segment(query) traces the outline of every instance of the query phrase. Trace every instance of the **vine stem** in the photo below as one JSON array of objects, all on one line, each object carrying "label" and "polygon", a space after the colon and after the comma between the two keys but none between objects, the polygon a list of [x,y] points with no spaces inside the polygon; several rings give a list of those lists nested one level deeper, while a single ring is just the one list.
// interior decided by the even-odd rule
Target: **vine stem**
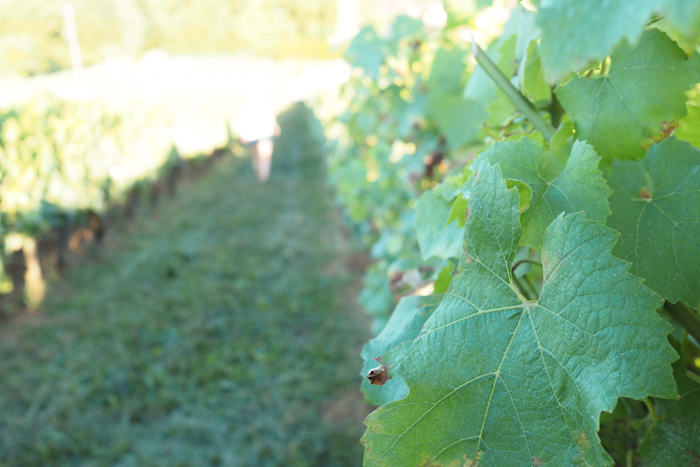
[{"label": "vine stem", "polygon": [[539,299],[539,295],[531,280],[529,279],[527,275],[526,275],[522,277],[524,282],[526,283],[532,292],[535,299]]},{"label": "vine stem", "polygon": [[510,82],[503,74],[497,66],[478,45],[472,35],[472,53],[478,63],[489,76],[492,80],[504,93],[518,110],[524,114],[547,141],[551,141],[556,131],[542,116],[539,112]]},{"label": "vine stem", "polygon": [[649,397],[646,397],[643,402],[646,406],[651,417],[654,422],[661,420],[655,410],[653,402]]},{"label": "vine stem", "polygon": [[527,259],[523,259],[516,262],[512,264],[511,270],[514,271],[522,264],[526,264],[527,263],[539,266],[541,267],[542,265],[541,263],[536,261]]},{"label": "vine stem", "polygon": [[674,304],[666,300],[664,307],[686,330],[699,344],[700,342],[700,317],[698,317],[697,312],[680,301]]},{"label": "vine stem", "polygon": [[521,293],[525,298],[529,300],[533,299],[533,298],[530,294],[528,289],[526,289],[516,276],[513,273],[512,278],[512,280]]}]

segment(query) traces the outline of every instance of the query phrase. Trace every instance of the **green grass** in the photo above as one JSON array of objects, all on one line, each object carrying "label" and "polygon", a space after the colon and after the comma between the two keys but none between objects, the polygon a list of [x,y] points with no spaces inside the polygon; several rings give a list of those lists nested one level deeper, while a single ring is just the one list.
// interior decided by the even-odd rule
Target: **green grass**
[{"label": "green grass", "polygon": [[126,234],[111,234],[105,247],[70,270],[67,279],[55,286],[40,315],[2,324],[0,331],[0,465],[239,466],[333,466],[361,464],[362,450],[358,443],[366,410],[359,392],[359,348],[367,337],[366,324],[355,306],[352,287],[360,271],[347,270],[355,251],[342,234],[340,222],[331,207],[331,194],[324,182],[322,142],[309,109],[297,106],[280,117],[282,132],[276,146],[271,179],[265,186],[257,183],[247,160],[233,158],[219,163],[209,175],[181,189],[176,198],[162,203],[157,212],[142,211]]}]

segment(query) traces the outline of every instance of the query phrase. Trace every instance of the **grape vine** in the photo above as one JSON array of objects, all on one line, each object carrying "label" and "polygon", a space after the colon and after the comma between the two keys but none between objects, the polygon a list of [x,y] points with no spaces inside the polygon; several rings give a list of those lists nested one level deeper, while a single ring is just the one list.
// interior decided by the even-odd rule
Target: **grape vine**
[{"label": "grape vine", "polygon": [[700,198],[700,55],[700,1],[662,0],[647,3],[544,0],[524,1],[514,9],[498,36],[483,31],[484,18],[494,16],[495,5],[458,15],[447,1],[448,22],[444,28],[430,28],[417,19],[399,16],[383,36],[370,25],[361,30],[345,54],[355,71],[341,93],[338,116],[327,126],[335,141],[329,168],[347,213],[370,246],[374,260],[360,300],[374,317],[378,335],[365,346],[363,375],[379,367],[383,378],[362,381],[367,402],[381,406],[366,419],[365,466],[695,465],[700,459]]}]

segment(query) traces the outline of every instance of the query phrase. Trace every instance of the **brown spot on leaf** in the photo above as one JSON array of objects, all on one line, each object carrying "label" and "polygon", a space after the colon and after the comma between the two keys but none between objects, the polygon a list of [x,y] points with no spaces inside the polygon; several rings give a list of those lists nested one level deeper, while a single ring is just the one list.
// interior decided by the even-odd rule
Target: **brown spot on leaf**
[{"label": "brown spot on leaf", "polygon": [[676,128],[678,128],[679,124],[678,119],[670,122],[666,121],[662,121],[659,128],[657,133],[647,138],[645,142],[642,146],[646,153],[652,145],[666,138],[671,135]]},{"label": "brown spot on leaf", "polygon": [[646,187],[643,187],[640,192],[639,194],[639,198],[646,199],[650,199],[651,197],[651,195],[649,191]]},{"label": "brown spot on leaf", "polygon": [[544,460],[543,459],[536,456],[531,456],[531,459],[534,466],[536,466],[536,467],[544,464]]},{"label": "brown spot on leaf", "polygon": [[465,220],[468,221],[469,221],[470,217],[470,212],[469,208],[466,209]]},{"label": "brown spot on leaf", "polygon": [[586,447],[590,446],[590,443],[586,434],[583,431],[579,433],[579,436],[577,441],[577,445]]},{"label": "brown spot on leaf", "polygon": [[391,378],[388,374],[388,370],[386,365],[382,364],[370,370],[367,375],[367,379],[369,380],[371,385],[383,385]]}]

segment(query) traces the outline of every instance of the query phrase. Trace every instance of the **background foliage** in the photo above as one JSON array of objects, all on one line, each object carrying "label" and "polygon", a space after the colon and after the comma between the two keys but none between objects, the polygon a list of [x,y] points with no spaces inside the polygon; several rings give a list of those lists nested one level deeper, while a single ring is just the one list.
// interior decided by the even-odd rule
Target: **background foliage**
[{"label": "background foliage", "polygon": [[[328,58],[332,53],[326,39],[334,30],[336,23],[335,2],[324,0],[301,0],[297,1],[275,0],[256,1],[244,0],[212,0],[193,2],[177,0],[117,0],[99,1],[79,0],[74,2],[78,32],[85,65],[92,64],[113,56],[126,55],[137,55],[148,49],[163,48],[172,53],[213,53],[246,51],[273,57]],[[0,73],[28,75],[70,68],[70,57],[63,34],[62,0],[34,0],[26,1],[8,0],[3,3],[0,19]]]}]

